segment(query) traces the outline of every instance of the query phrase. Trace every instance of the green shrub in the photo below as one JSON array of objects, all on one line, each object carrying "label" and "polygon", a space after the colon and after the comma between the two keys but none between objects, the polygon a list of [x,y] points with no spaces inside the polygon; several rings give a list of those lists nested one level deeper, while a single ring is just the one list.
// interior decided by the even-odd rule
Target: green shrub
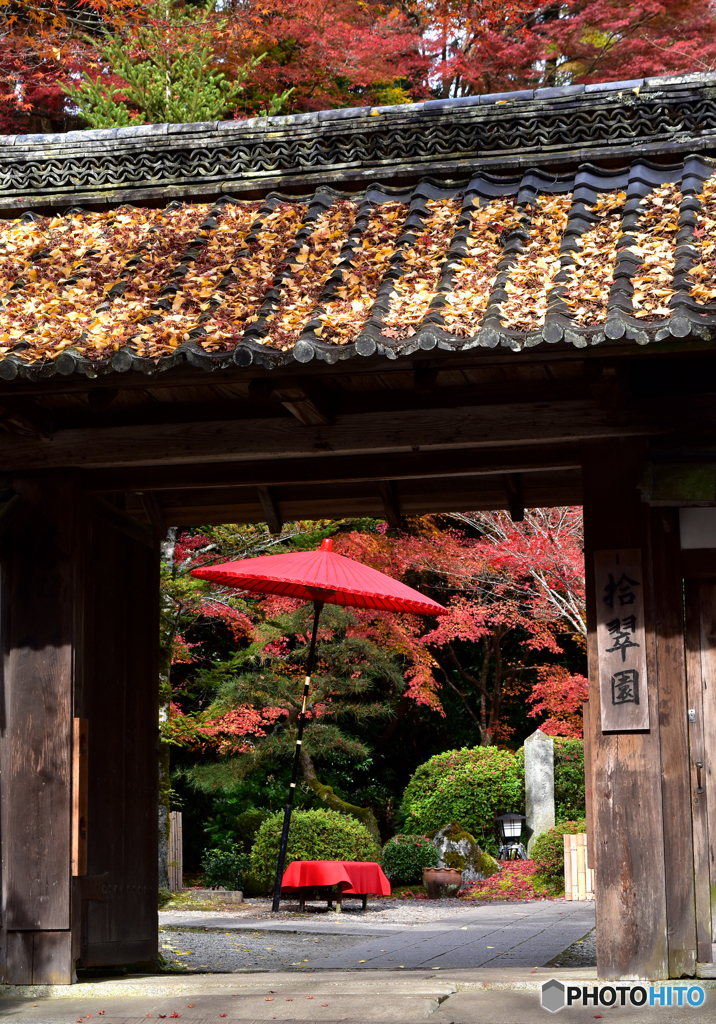
[{"label": "green shrub", "polygon": [[420,883],[422,879],[422,870],[426,867],[437,867],[439,862],[439,854],[435,845],[429,837],[417,835],[399,835],[391,838],[383,847],[383,870],[392,883],[398,885],[408,885]]},{"label": "green shrub", "polygon": [[582,819],[585,813],[584,743],[581,739],[554,737],[555,797],[555,819],[557,823]]},{"label": "green shrub", "polygon": [[204,870],[204,887],[213,889],[221,887],[233,891],[237,891],[243,889],[243,879],[248,868],[249,858],[237,843],[227,848],[205,850],[202,859],[202,866]]},{"label": "green shrub", "polygon": [[241,846],[246,854],[250,854],[251,850],[260,827],[263,823],[272,813],[267,810],[262,810],[250,809],[236,816],[234,820],[234,832],[236,840]]},{"label": "green shrub", "polygon": [[405,791],[402,805],[406,823],[415,832],[435,832],[452,821],[459,821],[483,849],[495,855],[498,851],[495,817],[506,812],[522,813],[524,806],[524,760],[522,750],[517,753],[492,747],[476,747],[450,751],[433,756],[416,770]]},{"label": "green shrub", "polygon": [[532,845],[531,854],[536,866],[536,877],[542,882],[552,886],[557,890],[564,891],[564,850],[563,835],[568,834],[577,834],[586,832],[586,821],[580,821],[565,821],[548,830],[537,837]]},{"label": "green shrub", "polygon": [[[381,852],[367,828],[352,817],[327,809],[317,809],[305,811],[294,811],[291,820],[286,860],[286,866],[296,860],[318,860],[381,861]],[[275,878],[284,815],[282,810],[265,820],[258,831],[251,854],[251,873],[265,888],[270,888]]]}]

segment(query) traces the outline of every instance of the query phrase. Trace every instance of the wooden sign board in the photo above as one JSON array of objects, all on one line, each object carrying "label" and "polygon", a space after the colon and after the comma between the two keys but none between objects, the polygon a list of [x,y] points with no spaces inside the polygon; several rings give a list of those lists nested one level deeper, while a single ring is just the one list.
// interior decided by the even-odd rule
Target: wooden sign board
[{"label": "wooden sign board", "polygon": [[623,550],[595,552],[595,573],[597,624],[597,643],[599,664],[601,721],[602,731],[633,731],[649,729],[649,713],[642,561],[640,548]]}]

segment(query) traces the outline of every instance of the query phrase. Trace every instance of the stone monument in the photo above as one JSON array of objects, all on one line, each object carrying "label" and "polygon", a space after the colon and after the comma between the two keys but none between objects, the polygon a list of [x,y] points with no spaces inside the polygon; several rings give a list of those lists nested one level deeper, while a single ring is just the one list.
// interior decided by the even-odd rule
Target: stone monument
[{"label": "stone monument", "polygon": [[555,825],[554,768],[554,743],[552,738],[538,729],[525,740],[524,747],[526,804],[526,824],[529,836],[527,851],[529,857],[536,837]]}]

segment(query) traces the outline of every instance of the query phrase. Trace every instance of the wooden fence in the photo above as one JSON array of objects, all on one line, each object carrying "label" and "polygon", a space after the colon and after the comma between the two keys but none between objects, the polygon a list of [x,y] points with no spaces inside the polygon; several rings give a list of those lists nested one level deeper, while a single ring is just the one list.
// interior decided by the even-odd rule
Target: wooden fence
[{"label": "wooden fence", "polygon": [[564,834],[564,844],[565,900],[594,900],[594,869],[587,867],[587,836],[585,832],[578,834]]},{"label": "wooden fence", "polygon": [[170,826],[168,860],[169,880],[169,887],[171,891],[180,891],[183,887],[183,856],[182,833],[182,812],[173,810],[170,814]]}]

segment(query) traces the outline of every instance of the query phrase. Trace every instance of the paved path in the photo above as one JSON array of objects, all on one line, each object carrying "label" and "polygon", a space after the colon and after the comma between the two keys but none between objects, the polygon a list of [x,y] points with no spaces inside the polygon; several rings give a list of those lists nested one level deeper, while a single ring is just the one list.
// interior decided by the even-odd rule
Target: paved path
[{"label": "paved path", "polygon": [[[527,903],[491,903],[453,914],[449,911],[435,920],[396,923],[363,919],[349,914],[312,916],[289,922],[250,921],[219,915],[163,913],[161,926],[172,930],[162,933],[162,943],[179,950],[178,961],[193,969],[225,971],[298,968],[307,963],[313,971],[352,969],[364,970],[397,970],[467,968],[501,965],[533,968],[545,965],[594,928],[594,904],[586,902],[538,901]],[[316,942],[307,942],[308,936],[316,936]],[[186,931],[188,917],[193,931]]]}]

